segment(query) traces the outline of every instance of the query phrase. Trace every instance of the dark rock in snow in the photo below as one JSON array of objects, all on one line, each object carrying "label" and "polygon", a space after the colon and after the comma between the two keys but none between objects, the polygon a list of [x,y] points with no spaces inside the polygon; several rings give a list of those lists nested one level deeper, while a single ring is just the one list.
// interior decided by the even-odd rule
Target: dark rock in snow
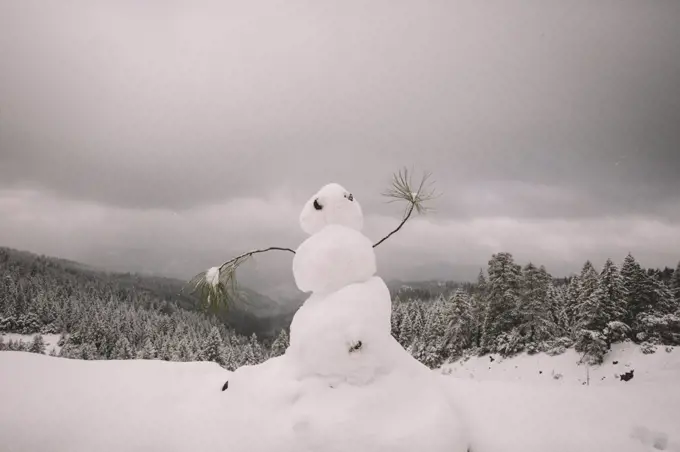
[{"label": "dark rock in snow", "polygon": [[634,377],[633,372],[634,374],[634,369],[632,369],[632,370],[621,375],[620,376],[620,380],[626,382],[630,380]]},{"label": "dark rock in snow", "polygon": [[352,353],[361,349],[362,345],[362,343],[359,339],[349,350],[349,352]]},{"label": "dark rock in snow", "polygon": [[613,361],[612,364],[614,365],[618,364],[618,361]]},{"label": "dark rock in snow", "polygon": [[226,381],[222,388],[222,391],[226,391],[224,390],[228,389],[229,381]]}]

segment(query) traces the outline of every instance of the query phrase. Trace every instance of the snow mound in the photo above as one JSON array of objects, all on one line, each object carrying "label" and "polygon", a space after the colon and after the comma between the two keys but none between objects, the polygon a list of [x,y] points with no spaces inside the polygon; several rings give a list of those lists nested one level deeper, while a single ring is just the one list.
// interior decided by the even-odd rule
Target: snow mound
[{"label": "snow mound", "polygon": [[[222,384],[233,375],[212,363],[173,363],[161,361],[80,361],[19,352],[2,352],[0,356],[0,431],[2,450],[71,452],[174,451],[247,451],[251,452],[360,451],[442,450],[441,445],[448,445],[459,435],[451,426],[450,408],[435,388],[398,394],[405,387],[412,387],[417,383],[402,374],[387,376],[379,383],[367,386],[342,385],[334,389],[321,384],[319,378],[296,383],[282,378],[280,358],[265,362],[272,372],[250,372],[250,376],[260,377],[262,392],[232,391],[237,385],[221,392]],[[443,381],[437,375],[432,374],[433,381]],[[277,379],[262,378],[275,375]],[[367,449],[366,443],[376,445]]]},{"label": "snow mound", "polygon": [[[17,352],[1,352],[0,357],[0,449],[15,452],[90,452],[161,451],[165,452],[266,451],[288,452],[353,450],[358,437],[369,434],[386,445],[385,450],[428,423],[435,409],[390,415],[387,408],[396,404],[402,407],[436,405],[442,401],[430,400],[425,404],[413,399],[418,391],[409,391],[416,383],[410,380],[385,381],[380,390],[372,393],[369,387],[340,387],[333,391],[311,386],[300,396],[301,387],[287,386],[284,379],[273,387],[262,387],[261,398],[275,395],[267,407],[288,406],[299,396],[298,407],[288,421],[278,409],[262,410],[257,405],[259,399],[244,393],[221,392],[222,384],[234,376],[213,363],[172,363],[160,361],[81,361]],[[476,381],[438,375],[433,372],[434,382],[443,387],[453,399],[471,437],[471,451],[477,452],[635,452],[680,451],[680,373],[675,373],[676,379],[634,385],[590,386],[573,385],[539,386],[522,382]],[[308,433],[312,427],[331,436],[325,441],[321,435],[309,437],[292,449],[289,442]],[[372,431],[361,427],[371,424],[372,417],[388,415],[383,429]],[[282,361],[273,359],[264,363],[275,368]],[[332,409],[333,405],[342,407],[341,414]],[[281,375],[276,368],[270,375]],[[411,450],[430,450],[418,447]]]},{"label": "snow mound", "polygon": [[[0,352],[0,449],[15,452],[53,451],[57,452],[158,451],[221,450],[225,444],[224,438],[216,438],[209,428],[221,431],[229,413],[219,416],[215,396],[228,373],[214,363],[172,363],[161,361],[90,361],[72,360],[22,352]],[[213,417],[220,417],[219,423]]]}]

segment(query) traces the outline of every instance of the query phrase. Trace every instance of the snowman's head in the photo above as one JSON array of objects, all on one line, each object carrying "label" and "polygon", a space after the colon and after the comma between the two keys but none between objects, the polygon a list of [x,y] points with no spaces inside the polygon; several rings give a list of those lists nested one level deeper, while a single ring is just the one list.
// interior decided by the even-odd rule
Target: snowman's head
[{"label": "snowman's head", "polygon": [[361,208],[358,202],[351,193],[337,183],[332,183],[323,187],[313,196],[308,200],[303,209],[300,216],[300,223],[303,230],[308,234],[312,235],[318,232],[326,226],[331,224],[342,225],[360,231],[363,226],[363,216]]}]

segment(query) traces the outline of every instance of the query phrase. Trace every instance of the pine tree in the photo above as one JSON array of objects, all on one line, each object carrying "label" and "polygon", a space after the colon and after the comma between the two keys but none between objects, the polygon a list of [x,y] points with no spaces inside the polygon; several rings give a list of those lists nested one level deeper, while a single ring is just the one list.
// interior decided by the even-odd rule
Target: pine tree
[{"label": "pine tree", "polygon": [[426,314],[425,327],[422,336],[422,341],[424,345],[422,352],[423,354],[421,358],[423,363],[431,368],[438,367],[446,357],[444,352],[444,348],[446,341],[446,328],[449,321],[448,314],[444,301],[440,298],[432,304]]},{"label": "pine tree", "polygon": [[402,304],[397,297],[393,302],[391,314],[391,333],[394,338],[398,340],[400,333],[400,327],[402,319],[402,314],[403,312],[401,308]]},{"label": "pine tree", "polygon": [[481,346],[487,307],[487,291],[488,287],[486,278],[483,270],[480,269],[477,280],[477,284],[470,298],[472,322],[473,333],[473,344],[476,348]]},{"label": "pine tree", "polygon": [[626,301],[622,278],[615,264],[608,258],[600,274],[597,287],[588,300],[582,307],[582,318],[584,322],[584,328],[593,331],[603,331],[607,326],[609,322],[619,321],[623,321],[626,313],[625,306]]},{"label": "pine tree", "polygon": [[223,345],[221,336],[217,327],[213,327],[211,330],[209,335],[205,342],[203,347],[201,351],[201,356],[202,360],[207,361],[211,361],[216,362],[219,364],[223,364],[222,359],[222,349]]},{"label": "pine tree", "polygon": [[629,253],[624,260],[620,271],[626,301],[625,306],[627,311],[625,321],[630,325],[634,325],[635,321],[639,314],[649,310],[653,301],[648,297],[651,295],[649,278],[636,261],[633,256]]},{"label": "pine tree", "polygon": [[590,261],[586,261],[578,278],[578,302],[576,310],[576,331],[587,327],[585,326],[590,323],[590,316],[594,315],[591,304],[592,302],[591,298],[598,286],[599,276]]},{"label": "pine tree", "polygon": [[486,307],[481,294],[477,293],[473,293],[469,300],[470,301],[471,333],[471,347],[480,347],[481,344]]},{"label": "pine tree", "polygon": [[125,336],[120,336],[116,342],[112,354],[112,359],[121,360],[126,360],[133,359],[134,356],[132,348],[128,340]]},{"label": "pine tree", "polygon": [[254,359],[256,364],[258,364],[265,361],[267,357],[265,351],[259,342],[257,337],[254,332],[250,337],[250,346],[252,350]]},{"label": "pine tree", "polygon": [[157,353],[152,341],[148,336],[144,342],[143,348],[139,351],[137,355],[139,359],[151,360],[156,359]]},{"label": "pine tree", "polygon": [[419,338],[423,335],[425,328],[425,318],[424,312],[420,303],[414,303],[414,315],[412,323],[413,327],[413,333],[414,337]]},{"label": "pine tree", "polygon": [[481,267],[477,278],[476,293],[480,294],[483,299],[486,295],[487,287],[487,279],[482,268],[481,270]]},{"label": "pine tree", "polygon": [[289,345],[289,340],[288,335],[285,329],[281,329],[281,330],[274,342],[272,343],[271,350],[271,357],[277,357],[283,355],[287,349]]},{"label": "pine tree", "polygon": [[447,330],[447,340],[445,345],[447,349],[447,356],[457,358],[461,356],[463,351],[472,346],[475,341],[473,327],[472,311],[469,294],[461,289],[457,289],[450,301],[450,310],[449,322]]},{"label": "pine tree", "polygon": [[231,371],[235,369],[233,352],[233,348],[229,345],[224,345],[221,351],[221,366],[226,369]]},{"label": "pine tree", "polygon": [[46,349],[46,345],[43,339],[42,335],[38,334],[36,335],[35,335],[31,344],[28,350],[29,352],[33,353],[44,354]]},{"label": "pine tree", "polygon": [[400,335],[398,341],[404,348],[408,348],[409,345],[413,342],[414,338],[413,326],[412,322],[411,317],[408,312],[403,315],[402,320],[400,327]]},{"label": "pine tree", "polygon": [[495,350],[496,339],[502,334],[511,332],[518,324],[516,313],[519,301],[519,293],[521,274],[521,267],[514,263],[511,253],[497,253],[489,260],[487,291],[487,309],[483,328],[482,347],[486,352]]},{"label": "pine tree", "polygon": [[577,323],[579,319],[579,296],[581,289],[580,280],[578,276],[574,276],[568,283],[564,296],[564,300],[563,304],[564,308],[563,312],[566,332],[570,338],[575,339],[576,337]]},{"label": "pine tree", "polygon": [[678,264],[672,276],[671,281],[670,288],[672,292],[675,306],[676,310],[680,310],[680,261]]},{"label": "pine tree", "polygon": [[566,292],[563,287],[559,289],[550,281],[546,293],[547,318],[545,327],[549,330],[546,336],[557,337],[563,337],[570,335],[570,323],[568,318],[566,302]]},{"label": "pine tree", "polygon": [[194,360],[194,354],[191,349],[186,339],[182,337],[177,348],[177,352],[179,356],[179,361],[185,362],[189,362]]},{"label": "pine tree", "polygon": [[80,346],[80,359],[85,360],[96,360],[98,357],[98,353],[96,348],[93,344],[89,343],[85,343]]},{"label": "pine tree", "polygon": [[549,338],[550,334],[547,299],[548,286],[551,282],[551,278],[543,267],[539,268],[530,263],[524,267],[522,274],[522,294],[518,309],[517,316],[520,322],[519,331],[523,333],[529,343],[535,343],[543,341]]},{"label": "pine tree", "polygon": [[258,363],[257,362],[251,345],[248,341],[242,349],[242,352],[240,356],[240,366],[250,365],[254,365]]}]

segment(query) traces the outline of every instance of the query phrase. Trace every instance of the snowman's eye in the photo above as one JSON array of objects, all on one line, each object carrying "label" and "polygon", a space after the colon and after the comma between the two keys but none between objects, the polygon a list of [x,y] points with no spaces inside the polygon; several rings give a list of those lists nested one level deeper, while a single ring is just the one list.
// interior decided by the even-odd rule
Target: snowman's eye
[{"label": "snowman's eye", "polygon": [[353,201],[354,199],[352,194],[350,193],[347,198],[349,201]]},{"label": "snowman's eye", "polygon": [[319,205],[318,199],[315,199],[313,205],[316,210],[322,210],[323,207],[320,203]]}]

